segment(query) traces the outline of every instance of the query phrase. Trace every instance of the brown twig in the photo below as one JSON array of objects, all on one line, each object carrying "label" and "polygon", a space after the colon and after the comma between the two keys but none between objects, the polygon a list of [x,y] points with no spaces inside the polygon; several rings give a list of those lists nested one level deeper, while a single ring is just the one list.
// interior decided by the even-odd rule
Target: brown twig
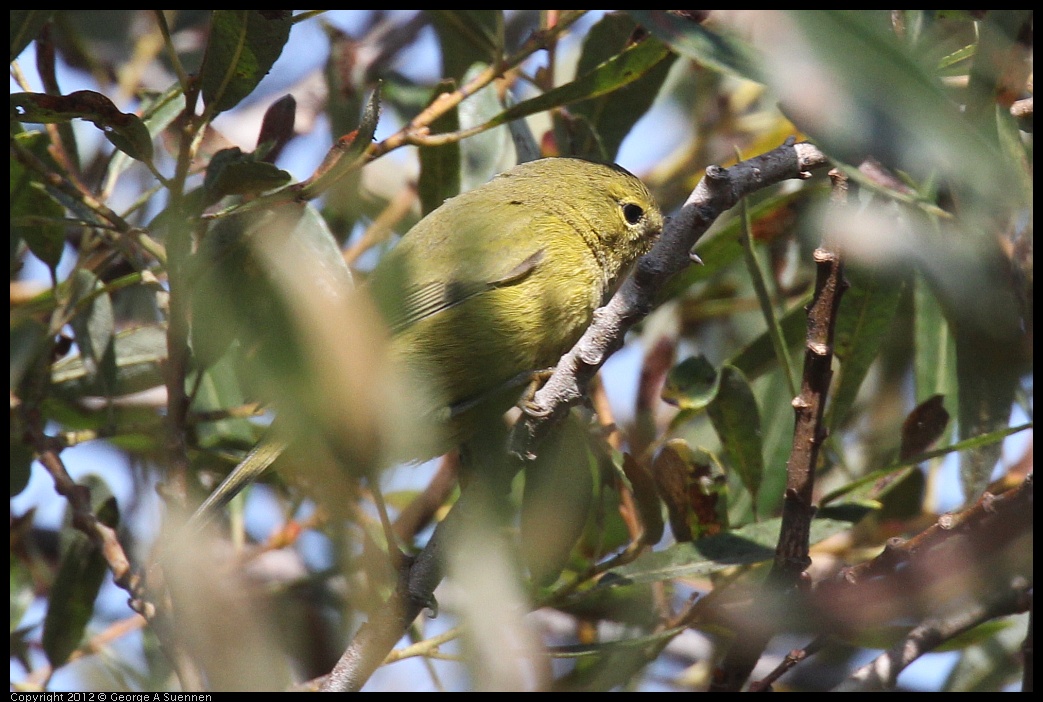
[{"label": "brown twig", "polygon": [[[820,448],[826,437],[822,418],[832,375],[833,335],[841,297],[846,287],[843,275],[843,262],[835,243],[826,239],[813,255],[818,268],[814,297],[806,309],[808,317],[804,368],[800,393],[793,401],[796,419],[792,449],[787,465],[787,483],[784,495],[780,534],[769,582],[783,592],[790,591],[799,583],[804,570],[809,566],[810,527],[815,511],[813,504],[814,474]],[[744,685],[773,633],[766,625],[739,634],[721,664],[720,673],[710,687],[710,691],[737,691]],[[839,207],[845,206],[848,196],[847,181],[838,170],[829,172],[834,184],[833,201]]]},{"label": "brown twig", "polygon": [[111,570],[115,584],[129,594],[129,606],[147,621],[169,657],[185,690],[204,690],[200,672],[188,655],[182,651],[173,633],[174,629],[168,611],[151,600],[142,577],[133,569],[115,530],[98,519],[91,507],[90,489],[75,482],[68,472],[60,456],[62,448],[59,441],[45,434],[35,412],[26,410],[28,439],[36,451],[40,462],[51,476],[57,493],[67,498],[72,514],[72,525],[87,536],[96,546]]}]

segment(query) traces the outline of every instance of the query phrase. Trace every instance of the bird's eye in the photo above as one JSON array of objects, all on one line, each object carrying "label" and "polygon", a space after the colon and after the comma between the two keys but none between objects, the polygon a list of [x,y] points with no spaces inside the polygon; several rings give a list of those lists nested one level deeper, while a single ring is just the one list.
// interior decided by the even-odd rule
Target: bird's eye
[{"label": "bird's eye", "polygon": [[634,225],[640,221],[644,214],[644,210],[638,204],[628,203],[622,207],[624,217],[629,224]]}]

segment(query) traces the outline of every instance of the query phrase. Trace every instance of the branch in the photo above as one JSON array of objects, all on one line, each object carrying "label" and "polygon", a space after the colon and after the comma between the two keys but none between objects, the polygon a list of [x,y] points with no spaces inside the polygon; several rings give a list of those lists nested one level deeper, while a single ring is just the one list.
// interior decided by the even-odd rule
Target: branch
[{"label": "branch", "polygon": [[161,646],[167,654],[184,690],[204,690],[201,672],[179,644],[169,612],[166,608],[157,605],[149,596],[148,589],[141,575],[134,571],[115,530],[98,519],[91,507],[90,489],[75,482],[68,472],[60,456],[62,448],[59,440],[44,433],[37,412],[30,410],[27,414],[27,434],[40,462],[51,476],[57,493],[67,499],[72,515],[72,525],[87,536],[101,553],[113,575],[114,583],[130,595],[129,606],[147,621]]},{"label": "branch", "polygon": [[895,688],[898,675],[913,662],[946,641],[978,625],[994,618],[1025,611],[1031,586],[1027,581],[1020,581],[992,602],[975,602],[946,616],[928,618],[915,627],[901,641],[867,665],[859,669],[833,690],[838,692],[891,690]]},{"label": "branch", "polygon": [[[834,242],[826,240],[812,255],[818,267],[814,295],[807,308],[807,336],[801,391],[792,403],[796,416],[792,449],[787,465],[787,484],[784,496],[780,534],[769,582],[783,592],[792,591],[811,562],[809,555],[810,527],[816,509],[813,503],[814,475],[820,448],[827,435],[822,419],[832,375],[833,343],[835,325],[841,297],[847,285],[843,278],[843,262]],[[710,687],[710,691],[737,691],[741,689],[774,633],[770,626],[755,626],[739,634],[721,664],[720,673]],[[829,173],[834,182],[833,201],[838,206],[844,206],[848,198],[847,180],[836,169]]]},{"label": "branch", "polygon": [[638,261],[636,269],[606,306],[596,311],[594,321],[574,347],[562,358],[553,374],[533,398],[514,431],[511,449],[516,455],[527,456],[555,421],[582,398],[586,387],[608,357],[622,346],[626,331],[650,312],[657,294],[666,281],[692,263],[690,251],[720,215],[732,207],[743,197],[764,188],[789,179],[810,177],[810,170],[826,166],[826,157],[811,144],[788,141],[783,146],[725,169],[719,166],[711,166],[677,215],[668,221],[661,237],[650,253]]}]

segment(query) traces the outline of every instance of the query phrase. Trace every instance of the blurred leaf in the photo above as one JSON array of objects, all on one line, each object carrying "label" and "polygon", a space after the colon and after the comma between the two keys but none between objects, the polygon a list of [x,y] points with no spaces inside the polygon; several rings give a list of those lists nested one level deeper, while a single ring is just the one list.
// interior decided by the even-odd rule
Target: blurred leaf
[{"label": "blurred leaf", "polygon": [[[962,654],[941,689],[947,692],[992,692],[1022,683],[1024,674],[1023,649],[1027,633],[1032,630],[1026,625],[1030,615],[1025,614],[987,622],[953,638],[954,650],[960,650]],[[948,642],[938,650],[951,650]]]},{"label": "blurred leaf", "polygon": [[1029,57],[1031,53],[1031,31],[1033,14],[1031,10],[996,10],[988,11],[978,25],[978,40],[969,72],[965,113],[969,121],[984,133],[996,136],[995,114],[997,106],[1009,117],[1009,107],[1021,94],[1031,71]]},{"label": "blurred leaf", "polygon": [[[31,465],[34,458],[34,451],[23,440],[22,436],[14,436],[13,431],[10,440],[9,454],[10,466],[9,474],[10,490],[10,496],[13,497],[21,493],[27,485],[31,475]],[[16,426],[12,423],[12,430]]]},{"label": "blurred leaf", "polygon": [[667,645],[682,631],[683,627],[676,627],[646,635],[631,635],[624,639],[600,642],[593,644],[580,644],[547,648],[548,652],[556,658],[565,658],[575,661],[575,666],[569,673],[555,681],[553,690],[563,692],[610,691],[628,683],[640,670],[656,659]]},{"label": "blurred leaf", "polygon": [[496,64],[500,61],[504,48],[504,22],[502,10],[476,10],[427,10],[438,35],[441,51],[444,77],[461,79],[473,63]]},{"label": "blurred leaf", "polygon": [[653,591],[647,582],[634,581],[617,576],[613,570],[601,576],[593,587],[571,593],[563,601],[553,603],[556,609],[579,618],[588,620],[605,619],[640,627],[651,627],[655,622]]},{"label": "blurred leaf", "polygon": [[664,527],[662,516],[662,505],[653,476],[645,466],[639,462],[628,453],[623,453],[622,470],[629,483],[644,531],[641,536],[643,542],[649,544],[655,544],[661,539]]},{"label": "blurred leaf", "polygon": [[[995,347],[996,340],[988,336],[958,327],[956,333],[956,357],[957,380],[960,389],[957,426],[961,440],[996,431],[1008,426],[1018,383],[1018,367],[1008,359],[1002,359],[1003,350]],[[961,457],[960,476],[966,503],[973,503],[985,490],[990,482],[993,470],[1002,453],[1002,445],[994,444],[967,451]]]},{"label": "blurred leaf", "polygon": [[[769,560],[774,556],[781,525],[781,519],[771,519],[692,542],[673,545],[660,551],[646,552],[632,562],[609,571],[621,583],[644,583],[664,581],[680,577],[703,577],[737,565],[748,565]],[[811,525],[811,545],[815,544],[829,537],[851,528],[851,522],[815,518]]]},{"label": "blurred leaf", "polygon": [[55,10],[19,10],[11,9],[10,14],[10,62],[14,61],[28,45],[32,41],[36,38],[40,31],[53,14]]},{"label": "blurred leaf", "polygon": [[902,439],[899,460],[905,460],[926,450],[942,436],[947,426],[950,416],[943,406],[944,396],[935,394],[916,407],[906,418],[902,426]]},{"label": "blurred leaf", "polygon": [[981,435],[915,456],[911,459],[870,473],[825,495],[819,503],[824,505],[844,495],[857,494],[868,494],[862,491],[868,485],[876,483],[878,487],[886,486],[895,475],[907,470],[911,466],[924,461],[958,452],[974,450],[999,444],[1008,436],[1032,428],[1032,422],[1026,424],[1000,429],[985,435]]},{"label": "blurred leaf", "polygon": [[16,549],[22,552],[26,540],[30,538],[29,534],[34,513],[31,509],[27,514],[20,516],[12,514],[10,531],[11,551],[9,575],[10,609],[10,634],[11,658],[23,664],[28,671],[32,666],[29,657],[29,647],[25,635],[35,626],[20,627],[25,614],[36,598],[33,579],[27,559],[16,554]]},{"label": "blurred leaf", "polygon": [[[52,585],[43,627],[42,644],[51,666],[57,668],[64,664],[80,644],[94,611],[94,604],[107,570],[107,564],[100,549],[84,534],[68,527],[63,531],[67,539],[63,545],[57,573]],[[119,522],[119,511],[115,498],[107,493],[107,487],[98,479],[94,479],[91,502],[99,505],[95,515],[104,524],[115,529]]]},{"label": "blurred leaf", "polygon": [[834,430],[844,422],[869,369],[877,357],[893,321],[905,284],[904,280],[877,269],[869,270],[850,266],[844,271],[850,287],[844,294],[837,317],[834,346],[836,357],[842,362],[833,383],[834,390],[827,426]]},{"label": "blurred leaf", "polygon": [[205,58],[200,71],[202,94],[208,111],[215,114],[232,108],[252,92],[269,71],[281,54],[289,35],[292,24],[292,10],[213,10]]},{"label": "blurred leaf", "polygon": [[[418,185],[422,214],[426,215],[438,207],[446,200],[461,192],[461,145],[457,140],[446,144],[435,146],[423,146],[419,147],[420,172]],[[430,125],[432,133],[438,134],[457,131],[460,127],[458,111],[454,106]],[[451,81],[444,81],[434,90],[430,103],[436,102],[441,95],[453,92],[456,85]]]},{"label": "blurred leaf", "polygon": [[629,14],[639,23],[678,53],[712,69],[758,82],[764,82],[760,67],[762,60],[755,49],[737,37],[718,33],[708,29],[700,24],[667,11],[644,11],[628,10]]},{"label": "blurred leaf", "polygon": [[[577,103],[569,109],[573,115],[583,117],[598,140],[597,144],[580,144],[575,153],[582,155],[601,151],[600,159],[611,162],[615,161],[621,144],[636,122],[648,112],[676,58],[676,54],[670,53],[639,79],[608,95]],[[637,26],[631,18],[620,12],[610,12],[591,28],[585,39],[576,74],[583,76],[621,51],[632,39]]]},{"label": "blurred leaf", "polygon": [[167,340],[164,326],[158,324],[138,327],[120,331],[113,338],[112,344],[116,370],[115,381],[113,387],[107,387],[89,372],[81,353],[77,352],[54,363],[51,369],[51,381],[54,387],[54,392],[63,397],[79,398],[84,396],[121,395],[142,391],[164,384],[163,365],[167,357]]},{"label": "blurred leaf", "polygon": [[707,411],[732,466],[752,497],[756,499],[764,471],[762,438],[758,406],[749,384],[740,370],[726,365],[721,370],[718,394],[707,407]]},{"label": "blurred leaf", "polygon": [[[832,158],[856,165],[870,155],[892,168],[910,173],[917,181],[936,170],[952,180],[960,192],[975,193],[978,202],[1008,200],[1010,175],[991,139],[962,115],[943,87],[933,68],[895,37],[884,14],[867,11],[794,11],[788,12],[798,36],[765,46],[771,83],[787,116]],[[797,41],[808,53],[808,60],[800,63],[786,59]],[[821,102],[828,95],[829,110]]]},{"label": "blurred leaf", "polygon": [[574,411],[564,422],[558,425],[541,445],[536,460],[526,466],[520,525],[522,557],[534,582],[545,585],[554,582],[566,564],[586,525],[593,501],[595,460],[590,448],[590,437],[581,416]]},{"label": "blurred leaf", "polygon": [[137,160],[151,162],[153,151],[151,136],[141,119],[137,115],[120,112],[108,97],[94,91],[83,90],[64,95],[52,95],[37,93],[13,93],[10,97],[12,117],[22,122],[35,123],[65,123],[77,118],[86,120],[95,124],[115,147]]}]

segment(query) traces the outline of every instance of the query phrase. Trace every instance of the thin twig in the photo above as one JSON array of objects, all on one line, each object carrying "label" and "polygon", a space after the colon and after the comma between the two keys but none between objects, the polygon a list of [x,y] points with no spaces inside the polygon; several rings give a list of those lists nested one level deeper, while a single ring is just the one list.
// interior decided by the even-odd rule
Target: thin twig
[{"label": "thin twig", "polygon": [[[814,475],[820,448],[827,435],[822,419],[827,395],[832,377],[833,337],[841,297],[847,285],[843,277],[843,262],[835,243],[826,238],[813,255],[818,271],[813,299],[807,308],[808,317],[804,367],[800,393],[792,402],[796,417],[791,454],[787,466],[787,482],[783,502],[780,534],[769,582],[783,592],[790,592],[799,582],[804,570],[810,565],[810,525],[816,509],[813,503]],[[773,634],[768,626],[739,633],[721,664],[719,672],[709,691],[738,691],[745,683]],[[847,180],[836,169],[829,173],[834,182],[833,202],[839,207],[845,206],[848,197]]]}]

